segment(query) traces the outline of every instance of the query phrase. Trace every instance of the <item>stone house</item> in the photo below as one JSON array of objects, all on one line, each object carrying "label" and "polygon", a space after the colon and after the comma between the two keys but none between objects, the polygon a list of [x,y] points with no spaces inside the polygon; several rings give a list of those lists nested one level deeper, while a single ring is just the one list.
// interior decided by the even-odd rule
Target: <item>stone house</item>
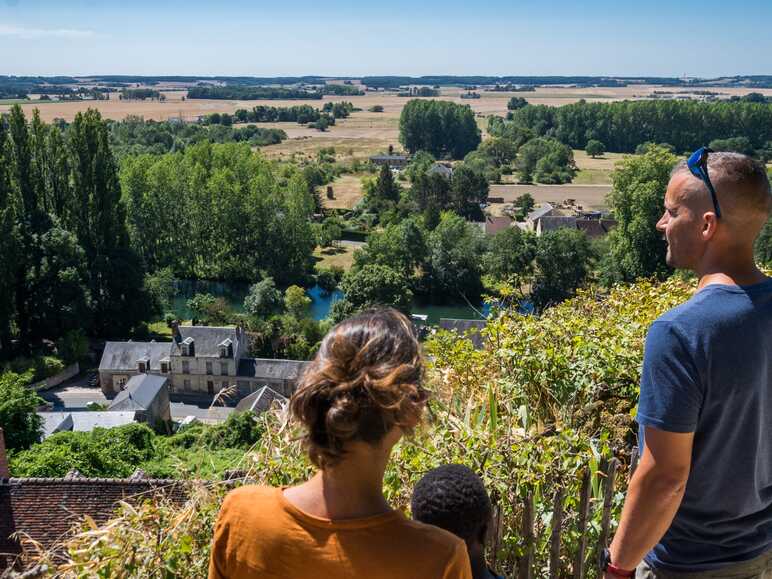
[{"label": "stone house", "polygon": [[150,374],[140,374],[129,379],[124,390],[118,393],[107,409],[111,411],[135,412],[135,421],[146,423],[152,427],[159,428],[164,424],[171,421],[169,393],[168,386],[169,382],[168,377]]},{"label": "stone house", "polygon": [[109,396],[115,395],[125,388],[130,377],[142,374],[153,374],[169,378],[169,393],[213,396],[225,388],[236,385],[239,398],[247,395],[268,384],[284,396],[291,395],[299,376],[307,362],[291,360],[267,360],[246,357],[248,347],[246,333],[239,327],[183,326],[175,323],[172,327],[172,342],[107,342],[99,367],[100,384],[104,393]]}]

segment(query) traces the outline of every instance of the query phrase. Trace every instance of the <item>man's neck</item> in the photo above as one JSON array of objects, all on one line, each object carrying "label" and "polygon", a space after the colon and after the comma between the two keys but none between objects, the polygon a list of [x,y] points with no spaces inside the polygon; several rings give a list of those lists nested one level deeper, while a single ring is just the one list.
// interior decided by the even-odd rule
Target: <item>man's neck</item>
[{"label": "man's neck", "polygon": [[754,261],[752,249],[745,255],[735,255],[730,258],[711,260],[698,266],[695,272],[699,278],[698,290],[710,285],[718,284],[744,286],[761,283],[767,279],[764,273],[758,269]]}]

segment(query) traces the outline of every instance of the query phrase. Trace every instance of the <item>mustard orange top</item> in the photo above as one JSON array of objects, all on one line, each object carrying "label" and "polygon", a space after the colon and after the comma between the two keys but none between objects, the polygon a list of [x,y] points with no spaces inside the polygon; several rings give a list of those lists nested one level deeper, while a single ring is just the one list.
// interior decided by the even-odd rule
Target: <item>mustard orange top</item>
[{"label": "mustard orange top", "polygon": [[300,579],[473,579],[465,543],[447,531],[407,519],[401,512],[397,511],[371,517],[336,521],[312,516],[298,509],[285,498],[281,489],[246,485],[229,493],[223,503],[216,526],[209,569],[209,579],[283,578]]}]

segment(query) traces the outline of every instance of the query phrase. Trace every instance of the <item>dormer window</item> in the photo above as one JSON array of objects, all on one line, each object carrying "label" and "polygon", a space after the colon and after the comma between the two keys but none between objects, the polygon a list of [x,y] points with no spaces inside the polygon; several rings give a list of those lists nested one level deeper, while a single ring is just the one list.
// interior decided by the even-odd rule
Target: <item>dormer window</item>
[{"label": "dormer window", "polygon": [[137,369],[139,373],[147,373],[149,369],[150,363],[150,362],[149,358],[145,357],[144,358],[140,358],[137,362]]},{"label": "dormer window", "polygon": [[191,357],[195,356],[195,344],[193,338],[187,337],[182,343],[182,355]]},{"label": "dormer window", "polygon": [[166,374],[169,373],[169,362],[167,361],[162,361],[160,364],[162,374]]},{"label": "dormer window", "polygon": [[231,339],[227,339],[219,344],[219,354],[221,358],[229,358],[233,357],[233,343]]}]

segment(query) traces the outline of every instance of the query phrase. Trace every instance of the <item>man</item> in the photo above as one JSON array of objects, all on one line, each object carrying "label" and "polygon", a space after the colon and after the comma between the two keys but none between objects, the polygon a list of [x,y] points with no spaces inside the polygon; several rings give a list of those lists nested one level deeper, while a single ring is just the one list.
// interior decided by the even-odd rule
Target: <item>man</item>
[{"label": "man", "polygon": [[700,577],[772,578],[772,281],[755,266],[752,247],[772,208],[769,182],[764,167],[748,157],[733,153],[712,153],[703,149],[674,169],[665,195],[665,211],[657,226],[667,242],[667,263],[672,267],[694,271],[699,278],[698,291],[690,300],[660,317],[651,327],[646,342],[638,414],[641,461],[630,483],[617,535],[604,556],[605,578],[632,576],[643,578]]},{"label": "man", "polygon": [[451,532],[466,542],[474,579],[502,579],[487,567],[485,559],[486,536],[492,512],[490,500],[481,479],[468,467],[457,464],[442,465],[430,471],[416,484],[411,502],[411,511],[415,520],[436,526]]}]

